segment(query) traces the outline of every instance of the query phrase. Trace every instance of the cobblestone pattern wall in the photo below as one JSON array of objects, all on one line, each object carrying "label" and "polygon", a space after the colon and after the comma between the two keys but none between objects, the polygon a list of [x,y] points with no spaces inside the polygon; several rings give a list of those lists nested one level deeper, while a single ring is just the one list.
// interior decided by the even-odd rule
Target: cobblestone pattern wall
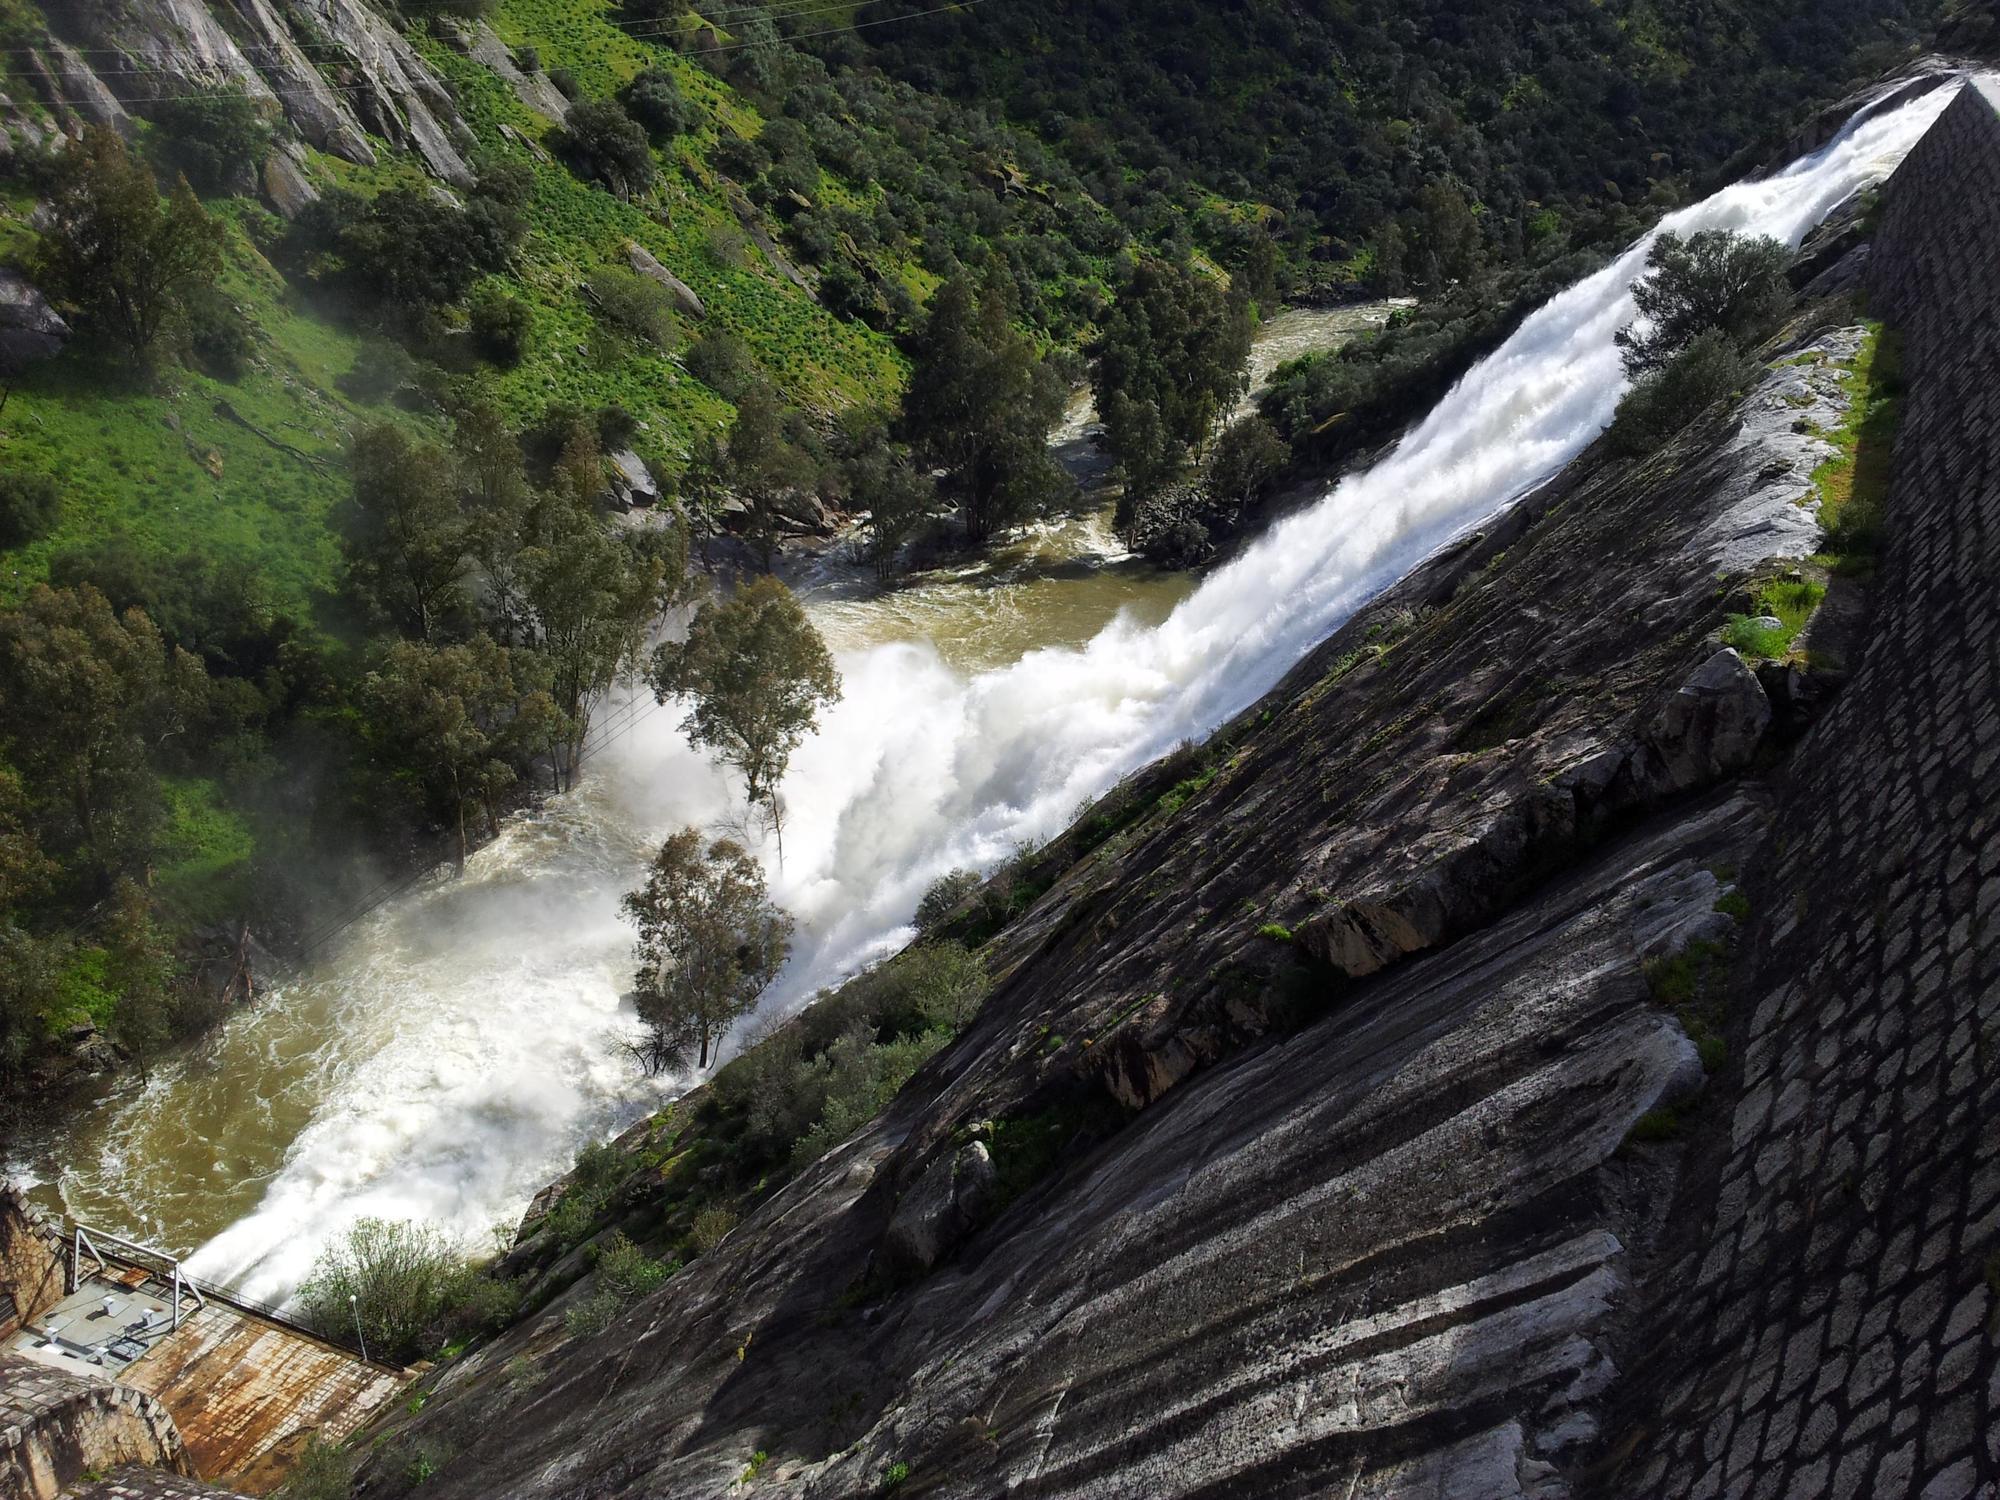
[{"label": "cobblestone pattern wall", "polygon": [[12,1186],[0,1186],[0,1339],[8,1339],[59,1301],[65,1292],[63,1264],[44,1229]]},{"label": "cobblestone pattern wall", "polygon": [[52,1500],[79,1477],[125,1464],[160,1465],[188,1475],[193,1472],[172,1417],[154,1397],[129,1387],[76,1375],[16,1354],[0,1352],[0,1500]]},{"label": "cobblestone pattern wall", "polygon": [[1874,308],[1903,332],[1909,393],[1900,435],[1874,634],[1849,687],[1796,753],[1773,846],[1762,862],[1735,1045],[1741,1068],[1728,1133],[1694,1175],[1708,1185],[1690,1204],[1688,1249],[1659,1271],[1643,1409],[1627,1415],[1649,1437],[1614,1486],[1661,1500],[1994,1499],[2000,1490],[2000,896],[2000,95],[1971,84],[1891,181],[1870,270]]}]

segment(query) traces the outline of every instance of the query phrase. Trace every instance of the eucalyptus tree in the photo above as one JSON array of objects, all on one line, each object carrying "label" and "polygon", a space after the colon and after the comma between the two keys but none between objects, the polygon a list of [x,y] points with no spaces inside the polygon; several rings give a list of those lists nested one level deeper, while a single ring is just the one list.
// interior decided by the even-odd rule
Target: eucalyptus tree
[{"label": "eucalyptus tree", "polygon": [[744,778],[747,802],[753,810],[761,808],[782,842],[782,807],[778,789],[793,753],[816,722],[820,708],[839,699],[840,679],[827,647],[786,585],[767,574],[697,614],[685,642],[661,644],[654,653],[650,676],[660,702],[676,696],[687,698],[690,707],[681,729],[695,745],[709,749]]},{"label": "eucalyptus tree", "polygon": [[752,1009],[788,957],[793,921],[769,901],[763,869],[742,847],[725,838],[706,844],[698,831],[688,827],[666,839],[654,860],[644,886],[624,896],[622,913],[638,930],[634,1000],[643,1031],[629,1046],[648,1076],[694,1064],[705,1068],[727,1027]]}]

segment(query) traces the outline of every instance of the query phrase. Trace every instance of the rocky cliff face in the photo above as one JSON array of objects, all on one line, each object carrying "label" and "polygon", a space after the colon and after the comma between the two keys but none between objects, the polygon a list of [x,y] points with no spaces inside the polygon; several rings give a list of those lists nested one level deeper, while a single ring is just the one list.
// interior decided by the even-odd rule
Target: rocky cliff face
[{"label": "rocky cliff face", "polygon": [[46,70],[51,104],[98,123],[123,125],[129,111],[143,115],[160,98],[225,83],[238,87],[285,118],[310,145],[350,161],[370,164],[377,158],[370,136],[414,153],[435,176],[452,185],[470,186],[473,174],[464,157],[472,141],[443,83],[395,28],[363,0],[72,0],[49,8],[55,33]]}]

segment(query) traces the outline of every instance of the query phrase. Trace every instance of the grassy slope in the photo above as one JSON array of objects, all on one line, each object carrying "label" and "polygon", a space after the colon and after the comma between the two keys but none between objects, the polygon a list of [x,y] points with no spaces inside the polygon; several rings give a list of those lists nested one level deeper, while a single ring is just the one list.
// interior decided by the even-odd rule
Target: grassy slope
[{"label": "grassy slope", "polygon": [[[259,249],[253,233],[275,224],[249,201],[214,199],[209,208],[231,224],[223,289],[256,327],[256,363],[234,383],[175,368],[156,390],[139,389],[77,348],[16,382],[0,415],[0,466],[51,472],[66,485],[64,517],[55,535],[0,557],[0,605],[17,601],[67,548],[118,536],[159,557],[194,551],[250,563],[265,582],[272,606],[311,620],[317,597],[336,586],[338,553],[326,516],[346,489],[343,450],[357,422],[388,417],[441,436],[437,421],[351,401],[336,385],[361,348],[360,334],[305,307]],[[626,240],[640,241],[705,299],[708,326],[732,329],[791,400],[825,411],[896,395],[906,367],[887,338],[824,313],[751,249],[739,264],[711,253],[710,234],[737,222],[706,159],[720,129],[753,136],[763,125],[756,112],[702,68],[613,27],[600,0],[505,0],[494,24],[510,45],[535,45],[546,68],[569,67],[592,97],[610,93],[651,62],[670,68],[707,122],[663,156],[657,218],[528,153],[499,130],[504,123],[533,140],[553,129],[484,68],[426,37],[418,45],[460,94],[462,111],[487,151],[531,161],[536,172],[530,231],[506,289],[530,301],[536,322],[528,356],[516,370],[475,375],[520,425],[536,420],[551,401],[624,405],[642,420],[637,446],[666,473],[680,470],[694,434],[728,423],[730,404],[683,372],[676,358],[602,336],[579,289],[603,265],[623,265]],[[226,789],[207,779],[165,784],[168,818],[157,888],[173,914],[190,923],[214,922],[242,908],[255,842]],[[320,184],[367,192],[430,181],[408,160],[387,156],[371,169],[312,153],[307,170]],[[19,264],[33,248],[32,196],[18,185],[0,197],[0,259]],[[66,1022],[95,1014],[103,999],[79,970]],[[935,281],[917,267],[883,266],[922,295]],[[851,203],[869,190],[827,180],[823,192]]]},{"label": "grassy slope", "polygon": [[[679,139],[662,163],[662,220],[527,154],[499,131],[503,123],[534,139],[553,129],[482,66],[425,37],[418,44],[460,94],[463,115],[488,151],[534,162],[531,230],[506,289],[531,301],[536,323],[528,357],[516,370],[478,375],[518,423],[533,421],[551,401],[625,405],[644,421],[637,446],[666,472],[679,470],[693,434],[728,422],[729,404],[681,371],[677,359],[601,336],[579,287],[599,267],[622,263],[626,240],[640,241],[705,299],[711,325],[734,330],[791,400],[827,411],[896,394],[904,363],[886,338],[826,314],[750,250],[740,266],[710,253],[710,232],[737,222],[705,158],[720,129],[754,136],[759,116],[701,68],[615,27],[600,0],[505,0],[494,24],[509,44],[537,46],[545,68],[569,67],[591,97],[609,93],[652,61],[670,68],[709,121],[698,134]],[[357,335],[304,309],[241,228],[232,234],[225,288],[259,328],[259,365],[234,384],[179,370],[160,392],[120,389],[79,353],[36,368],[16,386],[0,418],[0,463],[58,474],[69,489],[64,522],[55,536],[0,558],[0,603],[18,599],[64,548],[114,534],[163,555],[193,547],[255,563],[279,606],[307,614],[314,592],[331,587],[338,556],[324,519],[346,484],[339,457],[356,420],[392,414],[355,405],[334,386],[360,348]],[[365,192],[425,179],[404,159],[365,169],[314,153],[308,169],[315,179]],[[31,198],[17,189],[4,201],[0,256],[16,260],[32,246]],[[218,410],[221,401],[260,430],[312,456],[305,460],[283,452]],[[209,206],[232,221],[253,222],[262,211],[227,199]],[[889,268],[921,291],[929,280],[908,266]],[[851,198],[859,189],[828,181],[826,192]]]}]

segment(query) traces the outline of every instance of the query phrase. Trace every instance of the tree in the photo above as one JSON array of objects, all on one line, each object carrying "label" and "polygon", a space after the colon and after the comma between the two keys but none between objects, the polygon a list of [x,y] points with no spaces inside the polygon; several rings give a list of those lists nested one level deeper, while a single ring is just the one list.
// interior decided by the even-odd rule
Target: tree
[{"label": "tree", "polygon": [[128,875],[115,881],[108,906],[106,928],[101,945],[105,955],[104,986],[117,997],[109,1026],[115,1041],[140,1062],[143,1077],[150,1061],[166,1046],[174,1031],[172,987],[178,973],[171,942],[156,921],[145,891]]},{"label": "tree", "polygon": [[254,192],[257,174],[272,144],[272,125],[263,107],[234,84],[218,84],[159,99],[151,115],[162,137],[164,160],[204,191]]},{"label": "tree", "polygon": [[451,445],[469,551],[483,575],[485,611],[506,644],[514,642],[525,608],[520,598],[519,557],[533,498],[524,474],[522,448],[503,412],[490,400],[474,399],[461,408],[455,417]]},{"label": "tree", "polygon": [[921,531],[935,510],[938,499],[934,480],[911,463],[907,452],[887,440],[886,434],[878,427],[864,436],[855,452],[845,462],[846,481],[852,501],[868,512],[862,553],[885,583],[895,575],[904,545]]},{"label": "tree", "polygon": [[792,754],[815,724],[820,707],[838,700],[841,683],[828,649],[787,587],[775,577],[762,577],[698,614],[684,643],[664,643],[655,651],[650,677],[659,701],[682,695],[691,705],[681,728],[694,744],[714,750],[720,760],[744,775],[749,806],[763,806],[782,837],[782,815],[777,791]]},{"label": "tree", "polygon": [[1205,470],[1205,486],[1215,507],[1234,512],[1257,498],[1290,458],[1289,451],[1267,419],[1254,414],[1230,425],[1216,442]]},{"label": "tree", "polygon": [[492,800],[516,780],[516,773],[503,754],[506,723],[522,696],[511,654],[482,633],[464,644],[438,646],[412,641],[394,642],[362,688],[376,742],[401,778],[420,788],[429,804],[456,830],[456,863],[462,872],[468,852],[467,812],[482,808],[490,831],[497,831]]},{"label": "tree", "polygon": [[654,140],[665,140],[693,129],[698,120],[697,112],[684,96],[674,76],[663,68],[649,67],[634,77],[618,95],[630,115],[642,126]]},{"label": "tree", "polygon": [[1141,260],[1115,298],[1096,351],[1094,388],[1108,443],[1123,472],[1122,524],[1128,527],[1139,503],[1157,493],[1208,440],[1218,421],[1245,389],[1253,322],[1249,300],[1243,290],[1227,291],[1212,278],[1192,269],[1149,258]]},{"label": "tree", "polygon": [[594,712],[620,674],[637,661],[648,628],[657,615],[665,584],[663,556],[621,543],[585,508],[552,500],[539,516],[538,533],[519,556],[519,583],[527,640],[548,663],[550,698],[568,733],[556,756],[557,783],[567,786],[573,779]]},{"label": "tree", "polygon": [[623,898],[623,914],[638,930],[635,1003],[645,1030],[632,1049],[649,1076],[688,1066],[707,1067],[713,1046],[732,1022],[749,1013],[788,957],[792,920],[768,901],[763,870],[745,850],[725,838],[703,848],[702,834],[690,827],[666,839],[654,861],[645,886]]},{"label": "tree", "polygon": [[131,156],[116,131],[92,126],[56,159],[54,186],[43,203],[48,221],[33,255],[30,276],[49,296],[75,311],[85,323],[123,346],[144,365],[163,336],[181,318],[193,294],[213,285],[221,269],[223,228],[206,213],[183,177],[164,204],[146,166]]},{"label": "tree", "polygon": [[475,292],[468,303],[469,330],[479,355],[502,368],[511,369],[519,365],[525,355],[533,328],[533,313],[526,302],[508,294],[496,285],[488,285]]},{"label": "tree", "polygon": [[352,493],[335,517],[352,582],[375,612],[415,638],[429,641],[464,603],[463,581],[467,570],[469,536],[450,462],[441,450],[413,439],[391,422],[363,428],[351,449]]},{"label": "tree", "polygon": [[60,518],[63,499],[62,487],[52,476],[28,470],[0,469],[0,550],[18,547],[45,537],[54,530]]},{"label": "tree", "polygon": [[1648,275],[1633,286],[1633,298],[1643,322],[1629,325],[1616,335],[1628,375],[1635,379],[1667,366],[1705,330],[1718,330],[1740,346],[1751,342],[1782,317],[1792,298],[1786,274],[1791,254],[1781,242],[1765,237],[1747,237],[1730,230],[1703,230],[1684,238],[1670,230],[1660,233],[1648,255]]},{"label": "tree", "polygon": [[148,758],[162,745],[183,732],[205,705],[209,683],[198,659],[168,647],[154,623],[137,608],[116,615],[104,595],[91,587],[57,590],[38,584],[18,608],[0,614],[0,751],[41,799],[37,810],[56,839],[45,847],[75,847],[99,874],[108,876],[141,863],[149,852],[160,813]]},{"label": "tree", "polygon": [[1405,220],[1403,265],[1410,278],[1421,288],[1440,290],[1451,283],[1469,279],[1479,270],[1481,239],[1478,220],[1463,192],[1449,181],[1433,178],[1418,190],[1415,206]]},{"label": "tree", "polygon": [[613,99],[582,101],[569,111],[564,126],[553,136],[552,147],[581,179],[598,181],[622,199],[646,192],[652,185],[655,167],[646,131]]},{"label": "tree", "polygon": [[1012,327],[1009,306],[996,281],[978,295],[962,275],[944,284],[935,295],[928,318],[911,345],[912,372],[904,407],[903,434],[922,463],[944,472],[944,491],[958,506],[969,541],[981,546],[1000,530],[1047,511],[1074,487],[1047,449],[1047,435],[1062,413],[1064,386],[1025,336]]},{"label": "tree", "polygon": [[767,572],[772,568],[788,499],[800,492],[813,489],[819,481],[819,466],[813,454],[799,441],[795,414],[768,382],[754,379],[738,398],[737,411],[727,437],[721,478],[724,484],[749,506],[749,533]]},{"label": "tree", "polygon": [[1609,434],[1612,447],[1630,456],[1642,456],[1660,447],[1716,402],[1742,387],[1757,368],[1722,330],[1711,328],[1695,336],[1685,349],[1666,365],[1641,376],[1620,402]]}]

